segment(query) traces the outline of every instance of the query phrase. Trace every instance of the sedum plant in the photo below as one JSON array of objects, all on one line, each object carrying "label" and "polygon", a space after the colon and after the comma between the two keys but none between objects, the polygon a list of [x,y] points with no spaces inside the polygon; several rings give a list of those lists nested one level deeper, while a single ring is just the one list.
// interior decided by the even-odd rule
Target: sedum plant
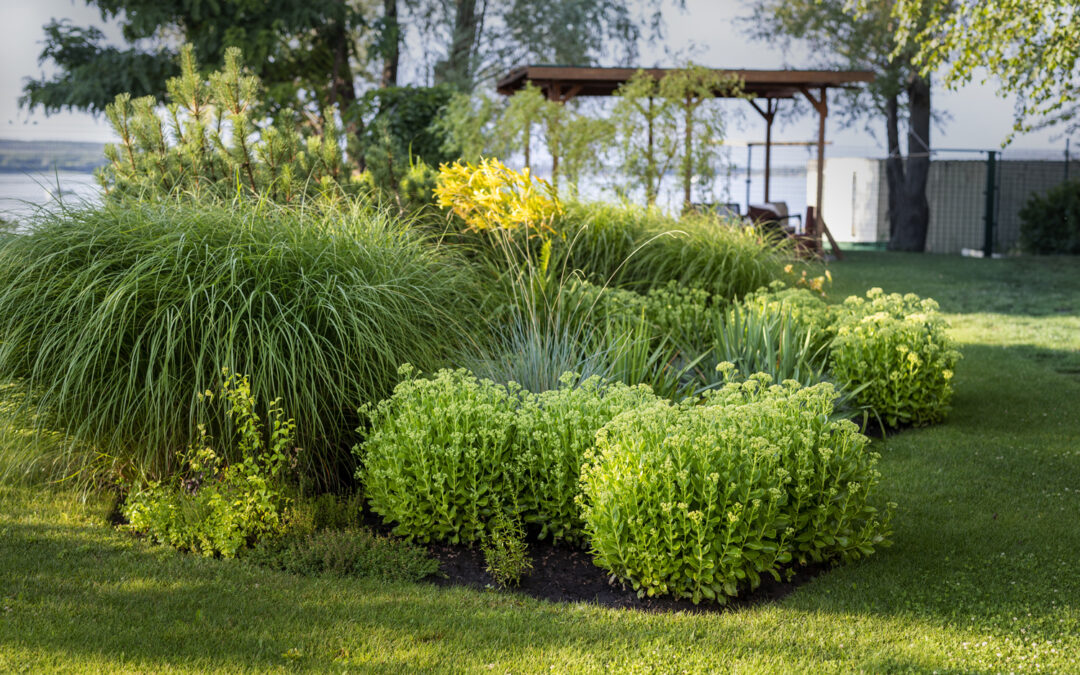
[{"label": "sedum plant", "polygon": [[[783,568],[810,561],[855,559],[887,543],[888,515],[880,516],[870,502],[878,481],[877,456],[867,451],[867,441],[850,421],[830,421],[835,392],[828,383],[805,388],[792,381],[773,386],[768,375],[757,375],[742,383],[731,382],[705,398],[704,405],[657,403],[620,415],[598,432],[595,448],[582,471],[583,515],[596,563],[630,584],[642,595],[662,595],[723,602],[744,587],[755,588],[766,573],[779,579]],[[730,374],[734,367],[727,363],[721,368]]]},{"label": "sedum plant", "polygon": [[921,299],[915,295],[886,294],[879,288],[872,288],[863,299],[852,295],[838,308],[836,334],[828,350],[832,375],[839,384],[856,393],[856,402],[890,427],[906,424],[920,426],[940,421],[947,412],[953,393],[952,380],[955,366],[960,356],[946,332],[946,325],[933,299]]},{"label": "sedum plant", "polygon": [[442,370],[427,380],[408,364],[399,371],[403,378],[389,399],[360,409],[372,426],[364,443],[356,450],[362,462],[357,476],[363,484],[370,508],[386,522],[394,522],[394,534],[425,542],[435,540],[470,544],[483,538],[486,524],[502,505],[514,502],[511,472],[514,428],[521,397],[520,389],[478,379],[464,370]]},{"label": "sedum plant", "polygon": [[618,414],[657,400],[647,386],[630,387],[620,383],[604,384],[598,376],[583,380],[575,373],[563,373],[558,388],[533,395],[514,383],[498,384],[461,370],[443,370],[426,379],[408,365],[401,370],[405,378],[388,400],[362,410],[372,423],[365,442],[356,449],[362,465],[358,473],[372,511],[395,525],[394,533],[424,542],[435,540],[461,544],[483,541],[503,517],[520,519],[523,525],[536,528],[541,538],[578,543],[583,542],[580,506],[577,502],[581,466],[598,430]]},{"label": "sedum plant", "polygon": [[583,523],[578,499],[581,467],[587,452],[592,448],[597,431],[620,413],[631,411],[657,400],[648,386],[628,386],[622,383],[605,384],[599,377],[593,376],[579,383],[575,373],[564,373],[559,388],[527,396],[516,421],[514,464],[517,500],[524,521],[539,528],[539,537],[579,544],[583,542]]}]

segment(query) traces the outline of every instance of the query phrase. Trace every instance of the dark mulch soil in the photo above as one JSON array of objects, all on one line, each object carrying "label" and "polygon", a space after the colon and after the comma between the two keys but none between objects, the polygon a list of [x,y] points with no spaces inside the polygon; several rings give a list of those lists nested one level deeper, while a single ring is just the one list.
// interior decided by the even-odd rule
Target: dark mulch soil
[{"label": "dark mulch soil", "polygon": [[[761,585],[752,592],[744,589],[737,598],[731,599],[725,605],[704,601],[697,606],[688,600],[677,600],[669,598],[639,598],[631,587],[610,582],[608,573],[594,564],[586,552],[534,541],[528,546],[534,568],[528,577],[522,579],[520,587],[504,591],[555,602],[587,602],[609,607],[667,612],[678,611],[707,612],[744,607],[780,599],[829,568],[828,564],[800,567],[789,582],[777,582],[769,575],[764,576]],[[439,560],[443,577],[434,578],[434,582],[441,586],[463,586],[480,589],[498,588],[485,570],[483,555],[478,549],[436,544],[430,546],[431,555]]]}]

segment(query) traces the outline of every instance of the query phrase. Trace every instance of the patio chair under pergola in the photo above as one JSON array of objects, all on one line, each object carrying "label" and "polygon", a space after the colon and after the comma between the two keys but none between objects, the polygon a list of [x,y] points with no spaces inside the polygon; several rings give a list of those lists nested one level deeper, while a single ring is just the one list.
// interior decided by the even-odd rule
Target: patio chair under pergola
[{"label": "patio chair under pergola", "polygon": [[[808,208],[806,226],[813,238],[815,252],[821,251],[820,238],[824,232],[837,256],[839,250],[822,218],[824,175],[825,123],[828,112],[828,89],[853,87],[873,81],[875,76],[871,71],[713,69],[723,75],[738,77],[742,83],[742,91],[736,95],[726,89],[716,91],[718,97],[744,97],[766,122],[765,161],[765,201],[770,199],[772,127],[781,100],[804,96],[818,113],[816,204]],[[511,95],[531,83],[539,88],[550,101],[565,102],[576,96],[611,96],[640,69],[634,68],[617,68],[541,65],[529,65],[514,69],[498,81],[497,90],[500,94]],[[660,80],[675,69],[654,68],[641,70]]]}]

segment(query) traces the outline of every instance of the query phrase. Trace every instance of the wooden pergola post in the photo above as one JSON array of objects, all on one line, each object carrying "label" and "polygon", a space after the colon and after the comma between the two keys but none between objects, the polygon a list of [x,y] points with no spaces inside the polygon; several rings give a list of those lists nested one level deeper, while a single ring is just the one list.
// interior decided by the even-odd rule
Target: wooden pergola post
[{"label": "wooden pergola post", "polygon": [[764,189],[764,202],[768,203],[771,201],[770,196],[771,174],[771,152],[772,142],[771,131],[779,103],[778,99],[766,98],[766,108],[763,110],[752,98],[749,101],[756,111],[765,119],[766,125],[765,158]]},{"label": "wooden pergola post", "polygon": [[817,145],[816,180],[816,201],[814,211],[814,223],[818,249],[821,250],[821,236],[824,232],[837,259],[842,259],[843,255],[840,249],[824,221],[823,212],[825,136],[826,120],[828,114],[827,87],[821,86],[819,90],[819,96],[817,100],[805,86],[800,86],[801,91],[818,113],[819,119]]}]

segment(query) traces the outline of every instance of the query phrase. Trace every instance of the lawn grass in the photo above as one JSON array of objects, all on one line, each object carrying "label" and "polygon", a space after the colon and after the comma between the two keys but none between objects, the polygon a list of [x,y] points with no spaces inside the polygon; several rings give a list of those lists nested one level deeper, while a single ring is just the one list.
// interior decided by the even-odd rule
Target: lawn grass
[{"label": "lawn grass", "polygon": [[201,559],[145,545],[103,524],[108,505],[102,498],[81,504],[68,493],[0,487],[0,671],[276,671],[309,670],[408,672],[427,670],[482,672],[1080,672],[1080,576],[1075,557],[1080,548],[1080,380],[1073,370],[1080,358],[1080,261],[1061,258],[1002,260],[868,253],[832,265],[834,298],[875,286],[936,297],[949,317],[965,358],[957,369],[954,411],[944,424],[878,440],[885,496],[898,503],[893,547],[859,563],[824,574],[777,603],[708,614],[658,614],[541,602],[505,593],[286,575],[228,561]]}]

